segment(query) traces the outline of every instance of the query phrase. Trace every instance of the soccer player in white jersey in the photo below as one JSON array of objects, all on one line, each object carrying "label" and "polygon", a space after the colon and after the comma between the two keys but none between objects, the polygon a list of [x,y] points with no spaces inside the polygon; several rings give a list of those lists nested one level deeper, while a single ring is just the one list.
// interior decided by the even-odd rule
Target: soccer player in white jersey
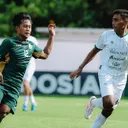
[{"label": "soccer player in white jersey", "polygon": [[[36,102],[34,97],[33,92],[30,85],[30,82],[35,71],[36,66],[35,59],[32,57],[30,60],[25,73],[23,79],[24,93],[24,98],[23,111],[27,111],[28,109],[28,103],[30,99],[31,105],[31,111],[35,111],[36,107]],[[35,37],[31,36],[28,38],[28,40],[33,42],[34,44],[38,45],[37,39]]]},{"label": "soccer player in white jersey", "polygon": [[113,28],[114,29],[106,31],[100,36],[98,41],[95,46],[89,53],[80,66],[75,71],[70,74],[70,78],[72,79],[79,76],[83,69],[95,56],[100,50],[101,52],[101,63],[98,74],[99,78],[100,87],[101,93],[101,98],[97,98],[94,96],[91,97],[88,103],[84,114],[86,119],[90,119],[92,115],[93,111],[95,107],[98,107],[102,109],[102,111],[96,118],[94,122],[91,127],[92,128],[101,128],[104,123],[105,123],[107,119],[112,113],[115,108],[118,104],[121,98],[124,89],[126,84],[127,79],[128,59],[128,10],[122,9],[118,9],[113,12],[112,20],[112,24]]}]

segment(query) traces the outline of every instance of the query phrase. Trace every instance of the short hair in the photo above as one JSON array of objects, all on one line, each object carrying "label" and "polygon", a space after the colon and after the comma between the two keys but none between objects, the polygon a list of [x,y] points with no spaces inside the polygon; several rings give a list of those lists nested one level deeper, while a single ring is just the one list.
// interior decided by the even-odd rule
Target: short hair
[{"label": "short hair", "polygon": [[115,14],[119,14],[122,18],[123,19],[128,18],[128,10],[124,9],[117,9],[113,11],[113,15],[111,16],[117,15]]},{"label": "short hair", "polygon": [[18,26],[23,23],[24,20],[30,20],[31,24],[32,22],[31,16],[27,13],[25,12],[21,12],[16,14],[15,14],[13,18],[13,24],[14,26]]}]

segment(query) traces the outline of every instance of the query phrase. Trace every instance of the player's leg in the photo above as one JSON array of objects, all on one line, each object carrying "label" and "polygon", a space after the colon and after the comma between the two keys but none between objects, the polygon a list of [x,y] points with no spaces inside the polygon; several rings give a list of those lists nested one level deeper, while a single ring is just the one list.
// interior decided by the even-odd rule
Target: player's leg
[{"label": "player's leg", "polygon": [[103,106],[102,112],[97,116],[91,128],[100,128],[106,121],[108,116],[110,116],[113,110],[112,107],[113,109],[114,101],[114,97],[113,82],[112,77],[108,75],[99,75],[100,89],[102,98]]},{"label": "player's leg", "polygon": [[23,81],[24,91],[24,98],[23,111],[27,111],[28,109],[29,96],[30,90],[29,82],[26,80]]},{"label": "player's leg", "polygon": [[19,96],[15,94],[9,93],[5,95],[4,96],[1,102],[0,107],[0,122],[10,113],[14,114],[16,108],[17,102]]},{"label": "player's leg", "polygon": [[102,98],[97,98],[94,96],[92,96],[89,101],[85,109],[84,114],[84,115],[86,119],[90,119],[93,113],[95,107],[103,109],[103,102]]},{"label": "player's leg", "polygon": [[28,80],[24,80],[24,108],[23,109],[24,111],[28,109],[26,108],[25,110],[25,106],[28,106],[28,103],[30,97],[31,106],[31,110],[34,111],[36,106],[36,102],[31,88]]},{"label": "player's leg", "polygon": [[107,118],[111,115],[113,111],[113,107],[115,104],[114,95],[106,95],[108,96],[104,96],[103,99],[103,106],[102,115]]},{"label": "player's leg", "polygon": [[29,98],[30,96],[31,107],[31,111],[35,111],[37,103],[36,104],[35,98],[33,94],[33,92],[31,88],[30,87],[31,91],[30,89],[30,94]]},{"label": "player's leg", "polygon": [[24,103],[23,110],[26,111],[27,109],[29,99],[30,99],[31,105],[31,110],[34,111],[36,107],[36,103],[32,90],[30,85],[30,81],[34,73],[35,69],[35,62],[33,61],[32,60],[30,64],[29,62],[29,64],[26,71],[23,80],[24,78]]},{"label": "player's leg", "polygon": [[92,102],[97,99],[96,98],[95,96],[92,96],[89,101],[86,107],[84,112],[84,116],[86,119],[90,119],[93,113],[95,106],[95,104],[94,106]]},{"label": "player's leg", "polygon": [[84,112],[84,116],[86,119],[90,119],[93,113],[95,107],[97,107],[103,109],[103,102],[102,98],[97,98],[94,96],[92,96],[89,101],[86,107]]},{"label": "player's leg", "polygon": [[[103,99],[104,104],[103,102],[104,106],[104,110],[103,108],[102,113],[97,116],[91,128],[101,128],[102,125],[106,122],[107,118],[111,115],[113,111],[118,105],[122,95],[123,91],[122,89],[117,88],[117,86],[115,87],[114,100],[114,106],[113,103],[113,96],[110,95],[108,96],[103,97],[104,101]],[[109,105],[107,105],[108,102]],[[119,87],[121,87],[120,85]]]},{"label": "player's leg", "polygon": [[[125,87],[126,80],[126,76],[125,78],[120,76],[119,78],[117,77],[113,79],[111,76],[106,76],[106,78],[100,77],[102,79],[99,79],[100,81],[101,94],[103,98],[103,109],[101,113],[101,114],[98,115],[93,124],[91,128],[101,128],[102,125],[106,122],[107,118],[111,115],[113,111],[117,106],[119,102],[122,95],[123,91]],[[104,79],[104,83],[103,81]],[[124,80],[124,84],[123,82]]]},{"label": "player's leg", "polygon": [[114,103],[114,99],[112,95],[108,95],[104,97],[103,98],[103,107],[105,108],[103,108],[101,113],[97,116],[91,128],[101,128],[101,127],[107,120],[107,119],[112,113],[114,109],[113,110]]},{"label": "player's leg", "polygon": [[[97,97],[93,98],[93,100],[91,100],[91,104],[95,107],[103,109],[103,99],[101,98],[95,98]],[[119,88],[117,92],[115,92],[114,97],[114,103],[115,101],[114,109],[116,107],[120,100],[121,95],[122,95],[123,90],[121,89],[119,91]],[[119,87],[117,86],[113,88]],[[121,85],[119,86],[121,87]],[[120,96],[118,96],[119,94]],[[120,93],[120,91],[121,91],[121,92]],[[90,101],[89,100],[89,102],[90,102]]]},{"label": "player's leg", "polygon": [[[108,98],[109,100],[109,96],[104,97],[104,100],[101,99],[103,98],[98,98],[97,100],[94,96],[92,97],[91,97],[86,109],[84,114],[86,119],[90,119],[92,115],[93,111],[95,107],[93,103],[93,100],[95,104],[95,101],[98,107],[100,106],[101,109],[102,107],[102,101],[104,101],[104,104],[106,105],[104,105],[106,109],[103,109],[102,112],[104,113],[99,114],[96,119],[94,123],[91,128],[100,128],[106,121],[108,116],[110,116],[113,110],[113,107],[114,105],[111,106],[111,97],[109,101]],[[106,106],[107,103],[108,106]]]},{"label": "player's leg", "polygon": [[2,122],[2,120],[10,113],[10,109],[11,110],[9,106],[5,104],[0,104],[0,122]]},{"label": "player's leg", "polygon": [[93,100],[92,101],[92,105],[98,108],[104,109],[103,108],[103,102],[102,98],[97,98]]},{"label": "player's leg", "polygon": [[[4,110],[5,112],[4,107],[1,103],[0,106],[0,123],[6,115],[6,114],[3,113]],[[0,89],[0,104],[4,96],[4,90]],[[3,110],[3,111],[2,112],[2,110]]]},{"label": "player's leg", "polygon": [[102,98],[97,98],[94,96],[92,96],[89,101],[85,109],[84,115],[86,119],[90,119],[93,113],[95,107],[103,109],[103,103]]},{"label": "player's leg", "polygon": [[[86,119],[90,119],[93,113],[95,107],[97,107],[103,109],[103,100],[101,96],[101,98],[97,98],[94,96],[92,96],[89,101],[85,109],[84,114],[84,115]],[[99,73],[99,78],[100,88],[101,94],[103,92],[104,94],[105,87],[104,86],[104,82],[105,84],[106,78],[108,76],[104,75],[100,75]],[[102,86],[103,84],[103,88]]]}]

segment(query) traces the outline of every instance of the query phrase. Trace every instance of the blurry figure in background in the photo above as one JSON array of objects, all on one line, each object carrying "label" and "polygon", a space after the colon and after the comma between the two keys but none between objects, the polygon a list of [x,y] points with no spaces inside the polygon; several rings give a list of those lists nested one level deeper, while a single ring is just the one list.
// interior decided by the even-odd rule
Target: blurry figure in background
[{"label": "blurry figure in background", "polygon": [[112,113],[119,103],[120,100],[124,89],[126,85],[128,70],[128,10],[122,9],[118,9],[113,12],[112,23],[113,28],[114,29],[103,32],[96,44],[94,48],[92,49],[84,60],[82,64],[76,70],[70,74],[70,78],[72,79],[79,76],[83,69],[95,56],[99,51],[103,51],[101,53],[101,64],[99,68],[99,72],[98,73],[100,86],[101,94],[102,98],[97,98],[94,96],[91,97],[85,110],[85,111],[84,115],[86,119],[90,119],[92,115],[94,108],[97,107],[102,109],[102,112],[98,115],[93,124],[91,128],[101,128],[101,127]]},{"label": "blurry figure in background", "polygon": [[[37,105],[34,97],[33,92],[30,85],[30,82],[35,71],[36,66],[35,59],[32,57],[30,60],[24,75],[23,79],[24,93],[24,98],[23,111],[27,111],[28,109],[28,103],[30,99],[31,105],[31,111],[35,111],[36,108],[36,104]],[[28,40],[33,42],[34,44],[38,45],[37,39],[35,37],[31,36],[28,38]]]}]

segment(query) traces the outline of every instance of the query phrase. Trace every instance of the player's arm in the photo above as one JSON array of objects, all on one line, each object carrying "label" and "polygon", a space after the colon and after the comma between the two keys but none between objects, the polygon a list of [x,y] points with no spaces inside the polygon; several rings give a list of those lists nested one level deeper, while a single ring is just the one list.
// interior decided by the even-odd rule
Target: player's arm
[{"label": "player's arm", "polygon": [[81,69],[83,69],[85,66],[86,65],[91,61],[100,50],[101,49],[99,49],[96,47],[94,47],[88,54],[87,56],[79,67]]},{"label": "player's arm", "polygon": [[[47,58],[49,54],[50,54],[53,47],[53,43],[55,36],[55,26],[56,28],[55,24],[51,24],[48,26],[49,34],[49,38],[47,43],[43,51],[44,52],[44,56]],[[42,56],[40,58],[44,57],[43,56],[43,53]],[[46,55],[45,56],[45,54],[46,54]]]},{"label": "player's arm", "polygon": [[6,39],[1,43],[0,48],[0,61],[5,61],[6,57],[6,56],[9,52],[11,48],[11,43],[9,39]]},{"label": "player's arm", "polygon": [[73,79],[74,77],[78,77],[82,71],[85,66],[86,65],[91,61],[100,50],[101,49],[99,49],[96,47],[94,47],[88,54],[84,60],[78,68],[78,69],[71,73],[70,74],[70,78]]},{"label": "player's arm", "polygon": [[94,48],[89,52],[87,56],[78,68],[79,69],[77,69],[73,72],[70,73],[70,78],[73,79],[74,77],[78,77],[82,71],[85,66],[91,61],[100,50],[104,49],[104,48],[106,45],[106,38],[107,40],[106,36],[106,32],[105,32],[103,33],[102,33],[100,37],[99,38],[99,39],[96,44]]},{"label": "player's arm", "polygon": [[50,54],[53,47],[53,44],[55,36],[55,29],[56,25],[54,24],[49,24],[48,28],[49,32],[49,38],[46,45],[43,50],[42,52],[34,52],[34,54],[32,54],[38,58],[43,59],[47,59],[49,55]]},{"label": "player's arm", "polygon": [[1,43],[0,48],[0,82],[4,83],[2,72],[6,64],[7,62],[8,64],[9,58],[9,50],[11,47],[10,43],[11,45],[10,40],[6,39]]}]

